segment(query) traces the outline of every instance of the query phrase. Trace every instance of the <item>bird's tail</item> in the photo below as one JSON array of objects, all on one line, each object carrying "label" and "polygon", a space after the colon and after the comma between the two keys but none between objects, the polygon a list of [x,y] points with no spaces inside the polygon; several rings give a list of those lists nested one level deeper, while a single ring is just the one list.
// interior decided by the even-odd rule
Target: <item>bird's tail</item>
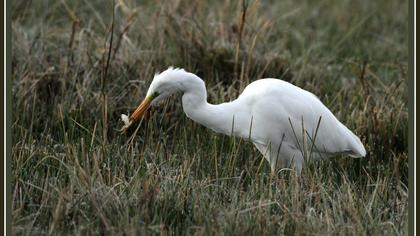
[{"label": "bird's tail", "polygon": [[365,157],[366,155],[366,150],[363,144],[359,138],[354,133],[349,130],[349,131],[351,135],[352,139],[349,144],[350,145],[350,149],[348,153],[348,155],[352,157],[357,158]]}]

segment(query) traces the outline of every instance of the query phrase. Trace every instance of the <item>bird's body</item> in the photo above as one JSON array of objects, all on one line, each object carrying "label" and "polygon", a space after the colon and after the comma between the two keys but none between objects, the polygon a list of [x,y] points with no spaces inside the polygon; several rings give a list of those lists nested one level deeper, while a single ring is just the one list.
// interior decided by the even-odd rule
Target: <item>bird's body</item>
[{"label": "bird's body", "polygon": [[[219,133],[235,136],[251,140],[269,163],[273,172],[284,167],[295,167],[298,174],[300,173],[305,157],[317,159],[343,153],[355,157],[365,156],[366,152],[359,138],[346,128],[316,96],[309,92],[282,80],[276,79],[263,79],[257,80],[248,85],[236,100],[216,105],[208,104],[205,83],[197,76],[180,69],[169,69],[155,76],[147,95],[150,99],[150,103],[154,103],[176,92],[182,92],[182,102],[184,111],[189,118]],[[133,120],[138,119],[138,110],[129,118]]]}]

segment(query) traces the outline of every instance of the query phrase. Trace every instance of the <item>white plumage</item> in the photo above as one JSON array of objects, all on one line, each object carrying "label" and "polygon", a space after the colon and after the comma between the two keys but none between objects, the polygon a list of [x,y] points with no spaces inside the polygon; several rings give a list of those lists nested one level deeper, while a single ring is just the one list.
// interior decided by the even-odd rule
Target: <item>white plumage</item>
[{"label": "white plumage", "polygon": [[177,92],[182,92],[182,103],[185,114],[191,119],[219,133],[250,139],[270,164],[272,172],[284,167],[294,167],[299,175],[306,158],[317,159],[339,154],[347,154],[353,157],[362,157],[366,155],[365,149],[359,138],[340,122],[322,102],[313,94],[289,83],[278,79],[263,79],[257,80],[248,85],[243,92],[236,100],[216,105],[207,103],[207,94],[204,81],[197,76],[182,69],[170,68],[155,76],[148,90],[146,97],[129,119],[125,118],[126,127],[138,120],[148,107]]}]

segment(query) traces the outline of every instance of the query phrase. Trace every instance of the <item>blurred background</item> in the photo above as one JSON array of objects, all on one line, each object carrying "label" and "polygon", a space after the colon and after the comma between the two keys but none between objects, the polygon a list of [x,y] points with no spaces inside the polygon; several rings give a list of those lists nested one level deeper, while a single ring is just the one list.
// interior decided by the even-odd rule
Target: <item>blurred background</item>
[{"label": "blurred background", "polygon": [[[200,234],[206,233],[245,234],[407,234],[408,204],[408,95],[407,90],[408,44],[408,1],[316,0],[250,1],[131,1],[55,1],[12,1],[12,62],[13,144],[12,155],[13,231],[18,234],[159,233]],[[124,135],[117,131],[122,125],[120,113],[131,113],[144,96],[155,73],[164,70],[170,66],[181,67],[200,76],[206,82],[209,102],[218,103],[235,99],[245,86],[256,79],[271,77],[285,80],[316,94],[343,123],[360,136],[369,154],[365,159],[335,158],[330,161],[309,163],[300,179],[284,172],[275,178],[269,176],[269,167],[252,145],[244,140],[218,135],[187,119],[183,113],[179,97],[167,101],[163,106],[153,109],[148,119],[141,122],[136,130]]]}]

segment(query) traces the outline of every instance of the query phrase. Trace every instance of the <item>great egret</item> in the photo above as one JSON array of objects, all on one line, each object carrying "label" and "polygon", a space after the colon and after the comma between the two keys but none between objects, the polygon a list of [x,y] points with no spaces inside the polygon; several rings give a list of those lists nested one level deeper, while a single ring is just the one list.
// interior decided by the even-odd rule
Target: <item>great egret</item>
[{"label": "great egret", "polygon": [[249,84],[236,100],[216,105],[207,103],[207,94],[205,84],[201,78],[182,69],[169,67],[166,71],[155,75],[144,99],[131,116],[120,115],[125,124],[123,129],[128,128],[133,122],[138,121],[144,112],[152,105],[178,92],[183,93],[182,98],[183,109],[187,117],[219,133],[240,137],[252,141],[270,165],[272,173],[281,168],[294,167],[299,176],[303,165],[306,158],[319,159],[339,154],[346,154],[353,157],[362,157],[366,155],[366,151],[359,138],[355,135],[334,116],[331,112],[316,96],[309,92],[282,80],[269,78],[257,80]]}]

